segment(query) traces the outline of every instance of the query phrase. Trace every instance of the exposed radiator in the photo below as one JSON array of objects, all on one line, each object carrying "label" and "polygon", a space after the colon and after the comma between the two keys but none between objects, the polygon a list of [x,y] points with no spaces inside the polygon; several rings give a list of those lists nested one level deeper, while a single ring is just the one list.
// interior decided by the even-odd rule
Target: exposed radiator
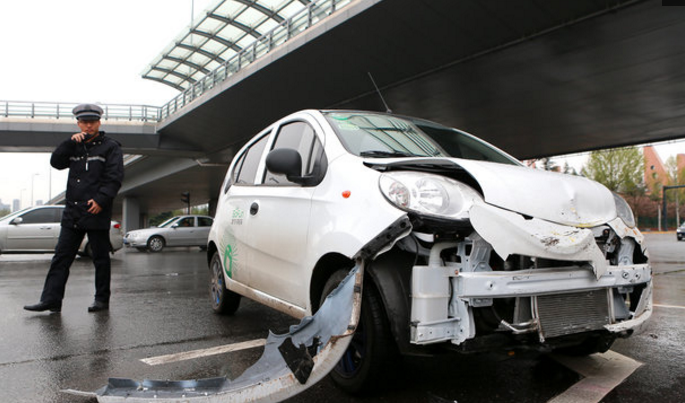
[{"label": "exposed radiator", "polygon": [[608,289],[566,294],[548,295],[532,297],[532,302],[540,323],[540,333],[543,338],[551,338],[564,335],[602,329],[604,325],[611,323],[611,318]]}]

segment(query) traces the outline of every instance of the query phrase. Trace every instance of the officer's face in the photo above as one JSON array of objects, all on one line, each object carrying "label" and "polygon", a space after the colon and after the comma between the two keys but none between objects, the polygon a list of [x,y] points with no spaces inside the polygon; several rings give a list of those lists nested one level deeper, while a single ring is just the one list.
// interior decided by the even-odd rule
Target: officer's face
[{"label": "officer's face", "polygon": [[78,126],[81,130],[83,132],[90,135],[94,135],[98,133],[99,132],[99,128],[101,123],[100,120],[90,121],[82,120],[78,120],[77,122]]}]

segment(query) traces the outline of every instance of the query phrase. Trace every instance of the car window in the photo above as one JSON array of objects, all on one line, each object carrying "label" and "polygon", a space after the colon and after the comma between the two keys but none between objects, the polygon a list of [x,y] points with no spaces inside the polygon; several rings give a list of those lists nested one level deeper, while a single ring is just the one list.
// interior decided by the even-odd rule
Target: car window
[{"label": "car window", "polygon": [[268,138],[268,134],[265,134],[260,140],[255,143],[246,151],[244,159],[237,174],[235,184],[254,184],[258,166]]},{"label": "car window", "polygon": [[205,217],[198,217],[198,226],[201,227],[208,227],[212,226],[213,220],[213,219]]},{"label": "car window", "polygon": [[194,217],[186,217],[188,218],[184,218],[178,221],[178,227],[194,227]]},{"label": "car window", "polygon": [[248,152],[246,152],[241,155],[239,159],[236,163],[224,187],[224,192],[225,194],[233,183],[236,183],[238,177],[238,173],[239,173],[241,169],[247,153]]},{"label": "car window", "polygon": [[[57,209],[51,208],[43,208],[41,209],[33,210],[26,213],[21,216],[23,224],[46,223],[52,223],[59,222],[58,216],[56,213]],[[61,208],[60,211],[61,214]]]},{"label": "car window", "polygon": [[[317,168],[317,162],[322,158],[323,148],[314,130],[308,123],[300,121],[295,121],[284,125],[280,127],[272,150],[276,149],[287,148],[297,150],[302,158],[302,167],[301,176],[311,176]],[[287,179],[285,175],[276,174],[266,170],[263,184],[279,186],[296,184]]]},{"label": "car window", "polygon": [[178,220],[178,217],[173,217],[168,219],[162,223],[156,226],[159,228],[162,228],[169,227]]}]

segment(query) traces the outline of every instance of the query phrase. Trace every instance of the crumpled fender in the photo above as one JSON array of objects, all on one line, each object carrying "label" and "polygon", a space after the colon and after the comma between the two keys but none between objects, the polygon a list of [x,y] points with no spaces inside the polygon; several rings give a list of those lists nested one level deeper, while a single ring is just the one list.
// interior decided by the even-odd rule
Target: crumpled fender
[{"label": "crumpled fender", "polygon": [[500,257],[505,260],[509,255],[518,254],[560,260],[576,261],[583,260],[589,261],[592,267],[597,280],[607,271],[607,264],[606,259],[596,243],[592,231],[588,229],[578,228],[556,224],[536,218],[526,219],[522,215],[491,206],[483,203],[476,203],[469,211],[471,223],[478,234],[489,243]]},{"label": "crumpled fender", "polygon": [[230,380],[224,377],[195,380],[172,381],[154,380],[137,381],[130,379],[110,378],[107,385],[94,392],[67,390],[63,392],[98,398],[98,402],[184,402],[222,403],[233,402],[278,402],[300,393],[315,384],[332,370],[347,349],[358,323],[362,298],[363,260],[359,260],[357,264],[339,286],[328,297],[315,315],[303,319],[297,326],[293,326],[287,334],[277,335],[270,332],[261,358],[236,379]]},{"label": "crumpled fender", "polygon": [[357,252],[354,258],[357,263],[343,281],[326,299],[315,315],[306,317],[286,334],[281,335],[269,334],[263,353],[259,360],[233,381],[223,377],[195,380],[170,381],[158,380],[137,381],[130,379],[110,378],[107,385],[94,392],[85,392],[67,389],[63,392],[97,398],[98,402],[132,402],[136,403],[163,402],[187,403],[196,402],[209,403],[248,402],[279,402],[300,393],[318,382],[332,370],[346,351],[358,324],[361,310],[364,262],[389,249],[399,239],[407,235],[412,230],[409,220],[405,215],[386,228]]}]

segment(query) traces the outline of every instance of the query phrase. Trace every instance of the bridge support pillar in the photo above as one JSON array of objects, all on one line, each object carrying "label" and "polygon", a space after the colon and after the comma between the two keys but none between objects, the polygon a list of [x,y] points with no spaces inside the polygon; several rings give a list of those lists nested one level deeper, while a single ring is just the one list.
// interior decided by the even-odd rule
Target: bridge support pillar
[{"label": "bridge support pillar", "polygon": [[122,214],[123,218],[122,223],[124,235],[128,231],[137,229],[141,228],[141,219],[140,208],[138,200],[134,198],[129,197],[125,197],[123,201],[123,210]]},{"label": "bridge support pillar", "polygon": [[212,217],[215,217],[218,203],[218,199],[217,198],[213,198],[209,200],[208,207],[208,215]]}]

